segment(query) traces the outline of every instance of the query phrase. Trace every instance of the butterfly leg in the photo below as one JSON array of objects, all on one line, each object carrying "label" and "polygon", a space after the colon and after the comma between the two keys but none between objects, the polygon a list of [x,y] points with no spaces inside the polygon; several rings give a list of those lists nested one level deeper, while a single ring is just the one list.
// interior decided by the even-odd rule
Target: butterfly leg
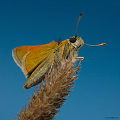
[{"label": "butterfly leg", "polygon": [[84,60],[84,57],[75,57],[75,59],[80,60],[80,62]]}]

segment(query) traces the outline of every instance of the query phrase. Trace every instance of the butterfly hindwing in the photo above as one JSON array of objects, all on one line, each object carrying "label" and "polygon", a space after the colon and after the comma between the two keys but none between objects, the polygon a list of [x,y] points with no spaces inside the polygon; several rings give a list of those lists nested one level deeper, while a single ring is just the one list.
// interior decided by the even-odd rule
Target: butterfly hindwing
[{"label": "butterfly hindwing", "polygon": [[28,89],[32,86],[36,85],[42,81],[43,80],[44,80],[46,74],[50,71],[52,63],[52,60],[54,56],[54,53],[53,53],[48,56],[50,57],[46,57],[41,63],[41,65],[40,63],[32,73],[28,79],[29,80],[25,83],[24,88],[27,89]]}]

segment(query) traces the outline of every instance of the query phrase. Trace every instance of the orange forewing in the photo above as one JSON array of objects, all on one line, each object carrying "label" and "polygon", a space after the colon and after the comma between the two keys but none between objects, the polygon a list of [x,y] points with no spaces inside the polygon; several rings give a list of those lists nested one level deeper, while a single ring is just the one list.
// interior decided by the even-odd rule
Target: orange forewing
[{"label": "orange forewing", "polygon": [[26,74],[31,73],[38,65],[42,63],[45,58],[46,60],[46,56],[47,57],[54,52],[54,51],[58,44],[56,42],[52,42],[52,43],[45,45],[42,46],[33,50],[23,58],[22,63],[22,69],[25,75]]},{"label": "orange forewing", "polygon": [[58,45],[58,43],[56,42],[52,42],[50,43],[45,45],[35,46],[24,46],[16,48],[13,51],[13,57],[18,66],[21,68],[26,76],[29,77],[29,73],[33,72],[33,71],[50,53],[54,51],[54,50]]},{"label": "orange forewing", "polygon": [[39,47],[41,46],[20,46],[22,47],[18,47],[14,49],[13,48],[12,54],[15,61],[20,68],[21,68],[22,60],[25,54],[34,49]]}]

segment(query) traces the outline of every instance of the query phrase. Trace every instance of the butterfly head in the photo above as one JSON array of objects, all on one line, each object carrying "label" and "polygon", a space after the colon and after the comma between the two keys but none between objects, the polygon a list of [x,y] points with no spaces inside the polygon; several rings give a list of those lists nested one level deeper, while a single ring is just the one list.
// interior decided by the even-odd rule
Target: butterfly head
[{"label": "butterfly head", "polygon": [[84,43],[84,41],[80,38],[82,37],[74,36],[72,37],[70,37],[69,41],[74,48],[78,51],[79,50],[83,47]]}]

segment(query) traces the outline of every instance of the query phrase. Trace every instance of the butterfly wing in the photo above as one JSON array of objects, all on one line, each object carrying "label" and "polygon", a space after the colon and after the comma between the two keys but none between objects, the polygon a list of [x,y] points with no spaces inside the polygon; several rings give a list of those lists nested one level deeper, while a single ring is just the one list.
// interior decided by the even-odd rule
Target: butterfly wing
[{"label": "butterfly wing", "polygon": [[49,71],[54,62],[57,63],[62,59],[62,57],[66,58],[66,54],[67,54],[66,50],[69,49],[67,43],[68,45],[68,39],[67,41],[63,41],[58,43],[59,42],[52,42],[48,44],[39,46],[26,46],[15,48],[13,51],[13,57],[15,61],[22,70],[25,75],[26,76],[28,77],[28,81],[25,83],[24,88],[27,89],[28,89],[33,86],[41,82],[45,77],[45,76]]},{"label": "butterfly wing", "polygon": [[13,58],[17,65],[21,68],[22,66],[22,60],[25,54],[27,54],[32,50],[41,46],[20,46],[22,47],[18,47],[14,49],[13,48],[12,54]]},{"label": "butterfly wing", "polygon": [[34,70],[41,64],[42,64],[42,63],[54,50],[58,44],[56,42],[52,42],[50,43],[45,45],[37,46],[24,46],[16,48],[13,51],[13,57],[18,66],[20,67],[25,75],[25,76],[29,77]]}]

